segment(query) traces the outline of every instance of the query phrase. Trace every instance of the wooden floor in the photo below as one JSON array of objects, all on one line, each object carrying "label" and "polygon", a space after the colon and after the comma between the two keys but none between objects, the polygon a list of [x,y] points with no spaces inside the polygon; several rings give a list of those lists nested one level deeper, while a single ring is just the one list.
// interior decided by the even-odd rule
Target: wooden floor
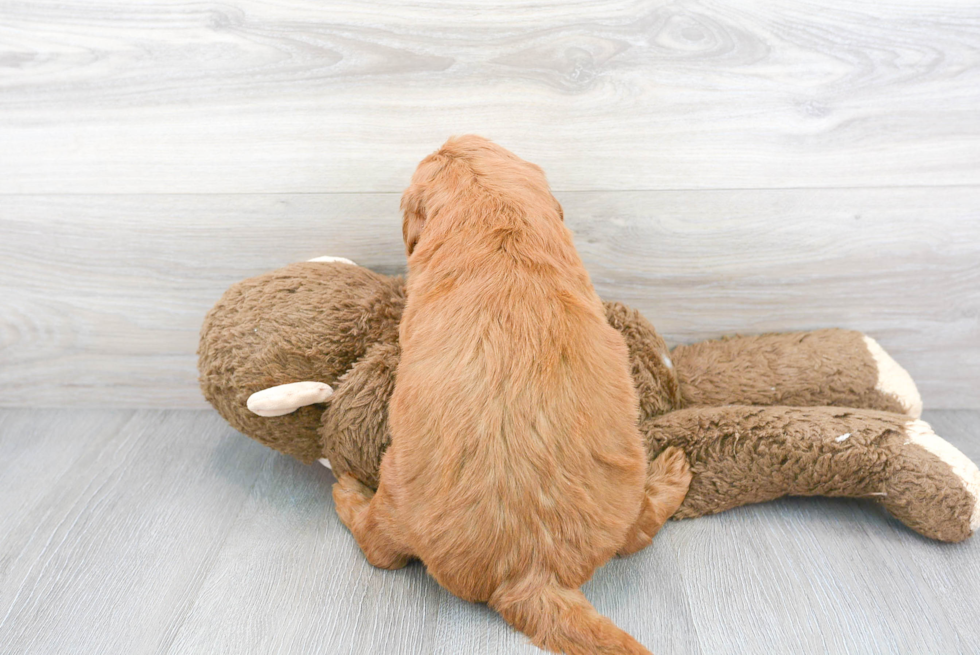
[{"label": "wooden floor", "polygon": [[[371,568],[335,514],[330,494],[331,474],[323,467],[302,465],[242,437],[210,410],[7,410],[0,415],[0,653],[466,653],[470,655],[538,652],[486,607],[463,602],[441,589],[417,563],[395,573]],[[596,606],[656,653],[977,653],[980,641],[980,538],[949,546],[918,537],[868,502],[824,499],[787,499],[694,520],[670,523],[646,551],[603,567],[584,590]],[[924,416],[938,432],[975,460],[980,460],[980,411],[935,411]]]}]

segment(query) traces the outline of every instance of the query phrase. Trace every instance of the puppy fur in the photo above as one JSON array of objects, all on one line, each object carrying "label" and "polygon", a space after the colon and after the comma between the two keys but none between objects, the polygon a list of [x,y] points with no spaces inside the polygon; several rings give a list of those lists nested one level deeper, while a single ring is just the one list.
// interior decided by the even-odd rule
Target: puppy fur
[{"label": "puppy fur", "polygon": [[383,457],[377,493],[346,475],[333,488],[337,511],[373,565],[386,568],[402,567],[411,558],[420,558],[440,584],[464,600],[486,602],[540,647],[567,653],[648,653],[644,647],[596,612],[578,588],[610,557],[642,549],[682,501],[691,478],[683,452],[670,448],[649,466],[637,427],[638,405],[624,339],[609,324],[541,169],[481,137],[456,137],[421,162],[402,200],[404,237],[409,265],[407,300],[400,328],[402,353],[390,406],[391,445]]}]

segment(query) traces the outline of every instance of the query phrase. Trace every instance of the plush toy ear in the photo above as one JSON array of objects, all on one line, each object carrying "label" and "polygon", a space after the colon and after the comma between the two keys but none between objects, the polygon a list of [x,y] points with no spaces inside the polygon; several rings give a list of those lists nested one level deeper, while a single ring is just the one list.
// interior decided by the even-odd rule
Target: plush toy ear
[{"label": "plush toy ear", "polygon": [[318,403],[324,403],[333,393],[333,389],[325,383],[312,381],[303,381],[280,385],[261,390],[251,394],[247,400],[246,406],[252,413],[265,417],[273,417],[285,415],[293,412],[302,407]]}]

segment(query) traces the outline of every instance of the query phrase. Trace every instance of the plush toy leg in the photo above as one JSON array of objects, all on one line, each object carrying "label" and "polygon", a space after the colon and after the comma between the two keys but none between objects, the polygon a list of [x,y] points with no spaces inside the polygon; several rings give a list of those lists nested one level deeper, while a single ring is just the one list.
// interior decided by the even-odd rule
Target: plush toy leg
[{"label": "plush toy leg", "polygon": [[855,331],[828,329],[809,332],[737,337],[676,347],[671,354],[681,389],[684,407],[735,405],[835,406],[863,408],[902,413],[919,418],[923,404],[912,378],[873,339]]},{"label": "plush toy leg", "polygon": [[645,487],[646,497],[638,519],[631,529],[617,555],[624,556],[637,552],[650,544],[653,538],[663,525],[679,508],[688,490],[692,477],[684,451],[678,448],[666,447],[649,466]]},{"label": "plush toy leg", "polygon": [[383,485],[375,492],[348,475],[342,475],[333,487],[333,496],[338,515],[354,536],[369,562],[374,566],[387,569],[403,568],[411,557],[391,539],[386,523],[387,499]]},{"label": "plush toy leg", "polygon": [[962,541],[980,527],[980,473],[974,463],[932,431],[926,423],[897,414],[867,410],[826,407],[821,408],[732,406],[717,408],[690,408],[643,421],[640,426],[652,454],[670,445],[685,450],[694,476],[687,496],[673,518],[688,518],[714,513],[745,504],[770,500],[787,495],[817,495],[871,498],[880,502],[898,519],[925,536],[944,541]]}]

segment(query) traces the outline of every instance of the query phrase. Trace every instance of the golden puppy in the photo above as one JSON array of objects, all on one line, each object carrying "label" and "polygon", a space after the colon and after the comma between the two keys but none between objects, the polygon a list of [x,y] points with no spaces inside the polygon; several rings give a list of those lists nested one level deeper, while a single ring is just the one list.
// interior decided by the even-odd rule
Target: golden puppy
[{"label": "golden puppy", "polygon": [[626,347],[620,334],[610,327],[542,170],[481,137],[454,138],[420,164],[402,200],[409,269],[407,301],[400,327],[401,358],[390,408],[391,444],[382,461],[376,495],[351,477],[342,477],[333,489],[337,512],[374,566],[400,568],[412,557],[420,558],[440,584],[463,599],[488,603],[541,647],[568,653],[648,653],[646,649],[593,608],[578,588],[610,557],[642,549],[682,501],[691,479],[683,452],[671,449],[647,467],[643,443],[636,427],[638,408]]}]

